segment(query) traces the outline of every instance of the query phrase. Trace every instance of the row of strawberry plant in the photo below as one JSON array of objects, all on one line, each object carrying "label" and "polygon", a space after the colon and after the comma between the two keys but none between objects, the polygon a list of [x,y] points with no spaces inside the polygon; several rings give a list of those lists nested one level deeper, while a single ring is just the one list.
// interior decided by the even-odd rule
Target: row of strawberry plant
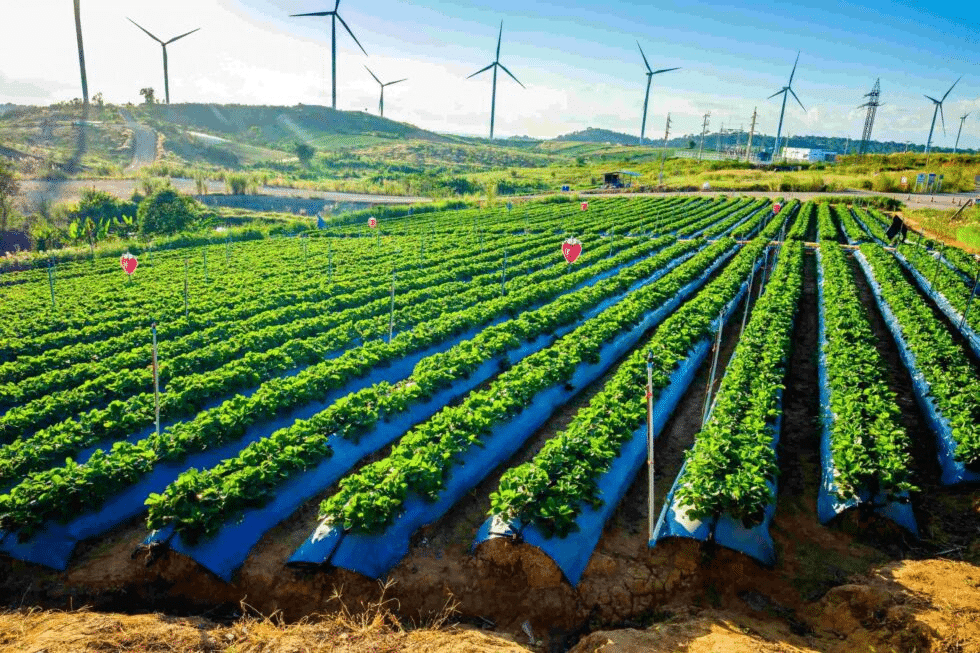
[{"label": "row of strawberry plant", "polygon": [[877,340],[843,252],[835,242],[825,241],[818,252],[823,281],[820,288],[820,306],[824,332],[822,348],[829,401],[823,419],[828,430],[833,476],[825,481],[825,485],[833,487],[837,501],[858,503],[874,501],[883,493],[889,501],[916,489],[911,482],[910,439],[899,421],[900,413],[896,395],[890,388],[884,374],[884,361],[877,348]]},{"label": "row of strawberry plant", "polygon": [[578,411],[565,431],[550,439],[531,461],[507,470],[501,478],[497,491],[491,494],[490,514],[512,524],[533,525],[547,537],[564,537],[576,528],[576,520],[587,504],[597,507],[604,501],[599,494],[599,480],[646,420],[647,408],[644,396],[647,352],[653,353],[652,372],[654,403],[668,386],[673,372],[688,355],[693,346],[711,335],[713,322],[721,309],[736,296],[773,234],[770,230],[743,248],[719,276],[660,325],[649,342],[638,348],[620,365],[612,379],[593,397],[588,406]]},{"label": "row of strawberry plant", "polygon": [[[339,324],[352,324],[372,316],[384,315],[386,324],[390,308],[387,288],[379,287],[376,298],[364,297],[362,304],[338,311],[338,300],[304,306],[301,314],[296,307],[282,309],[273,324],[268,324],[272,316],[268,313],[233,325],[212,327],[215,332],[210,344],[202,343],[200,338],[193,337],[194,346],[164,341],[160,350],[160,380],[164,385],[172,378],[214,369],[250,351],[280,346],[288,340],[313,336]],[[0,409],[44,396],[44,402],[50,404],[54,392],[68,388],[73,395],[97,388],[97,398],[105,401],[124,396],[135,388],[148,387],[145,368],[152,354],[148,345],[95,362],[84,362],[65,369],[55,369],[14,384],[0,384]],[[448,274],[414,275],[416,289],[398,293],[398,320],[405,321],[405,311],[415,309],[419,303],[492,284],[500,285],[501,267],[500,262],[487,262],[481,271],[472,267],[469,281],[451,281]],[[525,274],[557,261],[545,255],[555,254],[553,241],[536,244],[528,243],[510,261],[512,271]],[[355,329],[351,332],[367,337],[363,329]],[[55,411],[66,414],[69,409],[59,406]],[[463,297],[459,297],[460,306],[468,305]],[[418,287],[419,281],[430,284]],[[122,374],[126,370],[134,370],[129,374]],[[0,418],[0,431],[4,422]]]},{"label": "row of strawberry plant", "polygon": [[[274,324],[283,324],[300,318],[359,306],[368,301],[384,297],[389,291],[391,266],[378,261],[377,274],[368,275],[358,272],[328,281],[320,270],[320,279],[315,290],[291,295],[288,300],[270,303],[265,300],[249,301],[241,300],[235,311],[225,311],[228,315],[217,314],[212,317],[196,314],[189,321],[182,318],[159,325],[161,355],[168,357],[193,350],[204,345],[233,337],[234,333],[219,329],[227,328],[251,330]],[[144,333],[132,332],[99,342],[81,343],[33,356],[28,356],[0,365],[0,381],[12,382],[81,360],[102,360],[111,355],[141,347],[140,358],[147,361],[148,351]],[[454,280],[465,281],[500,263],[500,253],[475,254],[472,243],[469,250],[457,248],[449,251],[441,258],[426,261],[426,272],[414,274],[403,279],[400,288],[410,290],[434,286]],[[540,236],[523,242],[518,239],[506,239],[499,245],[516,249],[553,243],[548,237]],[[460,263],[460,257],[464,257],[467,263]],[[211,338],[202,341],[206,334]]]},{"label": "row of strawberry plant", "polygon": [[[449,314],[431,322],[425,327],[401,333],[389,343],[372,341],[345,353],[339,357],[316,364],[291,377],[273,379],[264,383],[249,397],[238,396],[198,415],[194,420],[175,424],[158,436],[151,436],[135,443],[117,442],[109,454],[96,452],[85,465],[72,464],[33,474],[0,498],[0,526],[30,530],[50,518],[62,518],[100,504],[115,492],[137,480],[160,462],[179,460],[187,454],[240,438],[247,427],[290,409],[304,405],[363,376],[377,367],[427,349],[452,337],[492,321],[501,314],[524,310],[555,298],[595,276],[594,270],[581,270],[535,286],[521,287],[506,295],[458,313]],[[635,258],[635,252],[626,252],[599,263],[613,268]],[[589,292],[597,285],[579,291],[596,302],[602,301],[602,291]],[[88,423],[89,430],[105,429],[102,423]],[[550,305],[562,306],[568,300],[563,297]],[[689,243],[675,245],[681,252]],[[608,292],[611,288],[604,284],[601,288]]]},{"label": "row of strawberry plant", "polygon": [[868,234],[859,224],[846,206],[839,204],[833,204],[829,206],[836,222],[840,226],[849,245],[859,244],[868,240]]},{"label": "row of strawberry plant", "polygon": [[562,338],[549,349],[530,356],[499,376],[487,390],[472,393],[461,405],[446,408],[428,421],[409,432],[392,450],[387,458],[368,465],[340,482],[338,492],[321,504],[321,517],[349,531],[360,533],[380,532],[391,522],[410,493],[434,500],[443,488],[452,467],[463,453],[482,444],[481,439],[500,423],[519,413],[543,390],[568,381],[579,365],[594,362],[601,345],[640,320],[650,309],[671,299],[681,287],[697,277],[722,253],[735,244],[728,239],[719,241],[655,285],[639,289],[626,299]]},{"label": "row of strawberry plant", "polygon": [[914,358],[917,371],[928,385],[930,394],[939,412],[950,423],[952,436],[956,444],[955,459],[972,471],[980,471],[980,377],[968,358],[966,350],[954,340],[951,334],[936,317],[925,300],[905,278],[899,262],[878,245],[866,244],[861,246],[860,251],[869,266],[882,298],[895,318],[903,340]]},{"label": "row of strawberry plant", "polygon": [[[248,334],[234,341],[252,347],[244,352],[227,341],[199,350],[173,362],[162,370],[161,379],[167,384],[162,399],[165,412],[172,415],[175,407],[186,413],[217,392],[230,391],[226,386],[214,386],[214,378],[233,379],[237,372],[252,372],[247,379],[257,374],[263,379],[285,371],[284,365],[309,364],[353,345],[358,341],[382,336],[388,329],[389,301],[387,297],[357,307]],[[40,428],[59,422],[81,410],[98,407],[152,387],[152,370],[143,367],[127,374],[107,372],[102,377],[91,379],[74,388],[46,395],[10,410],[0,418],[0,442],[17,435],[22,437]],[[500,273],[496,272],[471,280],[451,298],[435,289],[415,290],[407,305],[401,296],[402,309],[398,313],[398,328],[416,325],[452,310],[457,310],[499,295]],[[195,401],[188,401],[184,388],[211,388],[209,395],[198,394]],[[567,266],[552,268],[539,276],[538,282],[561,275]],[[428,294],[443,295],[441,300],[427,298]],[[147,393],[142,402],[147,405],[152,397]],[[294,352],[293,356],[282,358],[282,352]]]},{"label": "row of strawberry plant", "polygon": [[[161,395],[161,417],[174,418],[191,414],[213,398],[251,387],[297,365],[320,362],[324,356],[351,344],[351,334],[361,334],[366,341],[387,329],[386,320],[363,320],[359,323],[344,324],[306,341],[292,341],[260,353],[250,354],[231,364],[212,372],[175,378]],[[153,423],[154,399],[152,393],[143,393],[122,401],[113,401],[107,408],[94,410],[77,420],[70,419],[38,432],[34,437],[18,440],[0,450],[0,487],[27,471],[35,471],[66,455],[73,455],[85,447],[107,440],[125,436]],[[605,274],[671,242],[670,237],[649,242],[636,243],[613,258],[602,258],[603,246],[589,254],[597,263],[570,275],[561,267],[540,270],[525,279],[521,291],[524,300],[508,304],[508,312],[528,308],[527,297],[536,297],[544,301],[589,280],[591,276]],[[426,321],[450,320],[467,304],[478,306],[498,297],[495,278],[482,288],[476,287],[436,302],[422,302],[409,308],[413,322],[399,318],[399,326],[412,326],[425,330],[431,327]],[[693,246],[685,245],[680,251],[688,251]],[[426,314],[420,314],[421,307],[427,307]],[[485,319],[491,319],[496,315],[490,312]]]},{"label": "row of strawberry plant", "polygon": [[[670,258],[663,256],[640,269],[633,269],[568,298],[560,307],[551,306],[484,331],[473,339],[418,364],[411,377],[394,386],[379,384],[348,396],[309,420],[301,421],[247,447],[239,456],[203,473],[189,473],[177,480],[163,495],[151,497],[149,526],[154,529],[172,523],[185,539],[192,541],[203,535],[212,534],[231,516],[250,506],[260,505],[273,496],[286,477],[315,465],[329,454],[331,436],[357,440],[380,420],[390,420],[432,396],[441,389],[457,383],[487,361],[493,360],[516,346],[569,321],[569,317],[581,315],[583,307],[596,304],[587,295],[609,296],[609,289],[621,292],[635,285],[636,281],[666,264]],[[647,288],[674,287],[678,280],[688,279],[711,263],[723,250],[714,248],[698,255]],[[260,474],[254,471],[255,461],[267,461],[274,473]],[[552,356],[558,350],[553,346],[524,360]],[[509,374],[522,367],[518,362]],[[606,309],[600,316],[607,316],[612,309]],[[247,486],[247,493],[235,490]],[[245,485],[241,481],[242,476],[249,479]]]},{"label": "row of strawberry plant", "polygon": [[802,206],[795,222],[790,230],[787,234],[787,239],[791,240],[804,241],[809,233],[813,222],[816,211],[816,204],[811,201],[807,201]]},{"label": "row of strawberry plant", "polygon": [[821,203],[817,205],[817,226],[818,240],[821,242],[830,241],[840,243],[840,235],[829,204],[825,203]]},{"label": "row of strawberry plant", "polygon": [[929,254],[922,248],[912,244],[901,244],[897,250],[903,260],[917,272],[922,281],[928,284],[924,289],[933,294],[939,294],[936,298],[939,302],[945,302],[952,310],[947,314],[958,328],[968,327],[963,332],[969,339],[976,339],[976,334],[980,332],[980,307],[973,304],[980,304],[980,300],[972,286],[965,284],[960,274],[955,270],[943,264],[938,258],[939,254]]},{"label": "row of strawberry plant", "polygon": [[759,299],[721,383],[709,420],[698,435],[692,448],[687,454],[674,497],[681,509],[687,508],[688,519],[698,520],[726,514],[750,528],[762,523],[766,508],[775,501],[772,486],[777,470],[773,422],[781,413],[780,403],[795,314],[802,287],[803,248],[801,243],[787,242],[781,248],[780,257],[764,295]]}]

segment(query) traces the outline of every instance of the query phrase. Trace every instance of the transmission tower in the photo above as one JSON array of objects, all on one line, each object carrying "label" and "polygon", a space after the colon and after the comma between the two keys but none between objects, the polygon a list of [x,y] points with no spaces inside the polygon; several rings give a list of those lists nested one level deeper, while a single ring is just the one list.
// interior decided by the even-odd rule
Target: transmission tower
[{"label": "transmission tower", "polygon": [[877,79],[872,91],[864,96],[870,98],[868,102],[858,108],[866,107],[868,109],[861,141],[858,151],[859,156],[863,155],[871,139],[872,130],[877,108],[881,106],[880,99],[880,78]]},{"label": "transmission tower", "polygon": [[702,155],[705,135],[707,131],[709,117],[711,113],[705,113],[704,116],[703,125],[700,142],[698,157],[699,163],[702,159]]},{"label": "transmission tower", "polygon": [[754,108],[752,119],[752,123],[750,129],[748,140],[746,148],[746,162],[750,162],[751,158],[752,139],[753,139],[757,116],[757,108]]},{"label": "transmission tower", "polygon": [[663,186],[663,176],[666,154],[666,149],[668,141],[671,120],[670,119],[670,115],[668,112],[662,151],[661,164],[658,185]]}]

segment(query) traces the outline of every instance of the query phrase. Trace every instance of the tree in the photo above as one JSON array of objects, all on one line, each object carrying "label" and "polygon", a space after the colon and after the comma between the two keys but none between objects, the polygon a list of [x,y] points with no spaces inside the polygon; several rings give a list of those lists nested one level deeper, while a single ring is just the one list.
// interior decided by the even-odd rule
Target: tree
[{"label": "tree", "polygon": [[696,146],[697,145],[695,141],[693,140],[689,140],[688,145],[687,144],[688,149],[692,149],[693,150]]},{"label": "tree", "polygon": [[309,165],[315,153],[315,149],[308,144],[297,142],[295,148],[295,152],[301,163],[305,166]]},{"label": "tree", "polygon": [[19,184],[12,169],[0,160],[0,233],[6,232],[9,219],[13,211],[13,199],[20,191]]},{"label": "tree", "polygon": [[151,87],[144,87],[139,92],[144,98],[145,104],[153,104],[156,102],[154,89]]},{"label": "tree", "polygon": [[141,202],[137,214],[140,234],[174,234],[186,229],[196,223],[200,217],[200,210],[196,202],[191,197],[182,195],[172,188],[166,187],[153,193]]},{"label": "tree", "polygon": [[92,99],[97,106],[101,108],[104,106],[104,97],[102,92],[97,92]]}]

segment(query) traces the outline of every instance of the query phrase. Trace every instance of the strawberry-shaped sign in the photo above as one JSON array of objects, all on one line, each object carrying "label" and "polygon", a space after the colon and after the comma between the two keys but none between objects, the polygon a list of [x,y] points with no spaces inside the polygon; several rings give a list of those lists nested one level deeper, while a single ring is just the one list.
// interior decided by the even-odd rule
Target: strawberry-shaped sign
[{"label": "strawberry-shaped sign", "polygon": [[582,202],[581,205],[581,209],[582,211],[586,211],[588,208],[588,202]]},{"label": "strawberry-shaped sign", "polygon": [[370,217],[368,221],[369,227],[374,228],[377,226],[377,219],[373,217]]},{"label": "strawberry-shaped sign", "polygon": [[778,214],[780,212],[781,208],[781,204],[779,203],[774,203],[773,206],[773,210],[774,214]]},{"label": "strawberry-shaped sign", "polygon": [[574,263],[580,255],[582,250],[582,244],[577,238],[569,238],[562,243],[562,253],[568,263]]},{"label": "strawberry-shaped sign", "polygon": [[138,265],[138,262],[136,257],[127,252],[127,253],[121,256],[120,261],[121,266],[128,275],[132,275],[135,271]]}]

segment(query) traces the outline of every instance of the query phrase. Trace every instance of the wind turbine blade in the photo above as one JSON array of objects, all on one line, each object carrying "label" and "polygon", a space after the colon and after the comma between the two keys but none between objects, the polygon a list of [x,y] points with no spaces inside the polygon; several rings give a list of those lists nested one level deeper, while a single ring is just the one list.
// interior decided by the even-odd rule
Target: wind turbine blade
[{"label": "wind turbine blade", "polygon": [[939,111],[942,123],[943,131],[945,137],[946,134],[945,125],[943,112],[942,103],[940,103],[939,106]]},{"label": "wind turbine blade", "polygon": [[796,95],[794,91],[790,88],[789,91],[793,96],[801,107],[806,113],[806,110],[802,103]]},{"label": "wind turbine blade", "polygon": [[783,93],[788,89],[786,88],[784,88],[779,91],[768,97],[767,99],[770,99],[779,95]]},{"label": "wind turbine blade", "polygon": [[496,57],[495,61],[499,61],[500,50],[501,46],[502,34],[502,19],[501,21],[498,36],[498,42],[496,52]]},{"label": "wind turbine blade", "polygon": [[662,69],[652,72],[653,75],[663,73],[680,69],[679,67],[673,67],[675,68]]},{"label": "wind turbine blade", "polygon": [[361,45],[349,27],[340,15],[335,13],[336,18],[340,21],[349,34],[365,55],[367,56],[366,50]]},{"label": "wind turbine blade", "polygon": [[790,77],[788,86],[790,86],[794,77],[800,55],[800,51],[798,51],[798,54]]},{"label": "wind turbine blade", "polygon": [[637,45],[640,51],[642,56],[648,72],[652,72],[652,70],[639,43],[637,40]]},{"label": "wind turbine blade", "polygon": [[502,64],[496,64],[499,65],[501,69],[502,69],[510,76],[520,85],[524,88],[526,89],[522,83]]},{"label": "wind turbine blade", "polygon": [[339,8],[340,0],[336,0],[335,5],[335,13]]},{"label": "wind turbine blade", "polygon": [[333,15],[336,11],[322,11],[320,12],[313,12],[309,13],[293,14],[289,17],[295,17],[318,16],[326,16]]},{"label": "wind turbine blade", "polygon": [[942,103],[938,100],[927,95],[924,95],[924,97],[926,97],[936,104],[940,104]]},{"label": "wind turbine blade", "polygon": [[376,76],[367,66],[364,66],[365,68],[377,82],[378,83],[383,86],[384,85]]},{"label": "wind turbine blade", "polygon": [[185,37],[195,32],[200,30],[202,28],[198,28],[191,31],[173,38],[166,42],[166,44],[169,44],[174,42],[175,41]]},{"label": "wind turbine blade", "polygon": [[396,84],[405,81],[407,81],[407,77],[402,79],[386,83],[385,86]]},{"label": "wind turbine blade", "polygon": [[497,63],[495,62],[478,71],[467,77],[467,79],[471,78],[479,74],[488,70],[493,67]]},{"label": "wind turbine blade", "polygon": [[943,102],[946,98],[956,85],[962,78],[962,76],[959,77],[949,89],[943,97]]},{"label": "wind turbine blade", "polygon": [[155,40],[162,45],[164,44],[163,41],[158,38],[151,33],[150,32],[127,17],[127,21],[128,20],[135,25],[150,37]]}]

